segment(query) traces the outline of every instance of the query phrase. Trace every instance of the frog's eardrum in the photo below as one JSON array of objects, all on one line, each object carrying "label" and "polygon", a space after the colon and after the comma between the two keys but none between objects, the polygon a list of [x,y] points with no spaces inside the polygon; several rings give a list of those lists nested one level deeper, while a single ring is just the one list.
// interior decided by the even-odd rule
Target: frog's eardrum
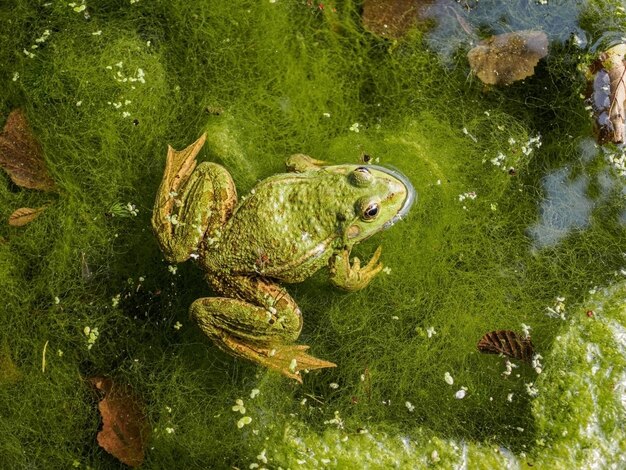
[{"label": "frog's eardrum", "polygon": [[403,205],[396,215],[386,223],[384,224],[383,229],[387,229],[406,216],[417,198],[417,193],[409,179],[402,173],[398,170],[376,165],[368,165],[367,168],[372,168],[385,173],[399,180],[406,187],[407,195]]}]

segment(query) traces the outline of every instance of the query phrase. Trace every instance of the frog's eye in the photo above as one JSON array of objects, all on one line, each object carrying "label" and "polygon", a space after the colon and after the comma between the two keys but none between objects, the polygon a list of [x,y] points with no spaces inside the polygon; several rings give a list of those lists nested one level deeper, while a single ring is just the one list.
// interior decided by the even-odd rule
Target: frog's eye
[{"label": "frog's eye", "polygon": [[374,178],[370,171],[365,167],[357,167],[349,176],[349,180],[352,185],[359,187],[364,187],[368,186],[372,183]]},{"label": "frog's eye", "polygon": [[367,207],[363,214],[363,218],[366,220],[372,220],[377,217],[377,216],[379,212],[379,206],[377,203],[373,203]]},{"label": "frog's eye", "polygon": [[357,208],[360,218],[365,221],[371,221],[377,218],[380,212],[380,204],[378,200],[364,199],[359,201]]}]

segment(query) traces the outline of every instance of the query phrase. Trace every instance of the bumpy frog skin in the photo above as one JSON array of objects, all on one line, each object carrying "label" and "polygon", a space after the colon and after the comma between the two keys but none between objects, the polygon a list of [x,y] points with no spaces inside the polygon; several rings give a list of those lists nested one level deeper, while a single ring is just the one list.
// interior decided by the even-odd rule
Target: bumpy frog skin
[{"label": "bumpy frog skin", "polygon": [[178,263],[194,257],[206,273],[206,279],[218,297],[201,298],[192,303],[190,311],[202,330],[224,351],[256,362],[301,382],[300,370],[334,367],[333,363],[316,358],[304,352],[309,346],[294,344],[302,329],[302,314],[294,300],[278,283],[301,282],[323,267],[329,265],[331,283],[351,292],[364,288],[383,267],[379,262],[380,246],[365,267],[356,257],[350,262],[350,251],[355,244],[392,225],[407,213],[415,198],[415,191],[407,178],[398,172],[377,166],[340,165],[330,166],[301,154],[291,156],[287,163],[288,173],[275,175],[260,182],[238,203],[234,183],[229,173],[220,165],[208,161],[197,165],[196,156],[205,142],[205,134],[181,152],[169,147],[164,175],[155,203],[152,224],[165,257],[169,262]]}]

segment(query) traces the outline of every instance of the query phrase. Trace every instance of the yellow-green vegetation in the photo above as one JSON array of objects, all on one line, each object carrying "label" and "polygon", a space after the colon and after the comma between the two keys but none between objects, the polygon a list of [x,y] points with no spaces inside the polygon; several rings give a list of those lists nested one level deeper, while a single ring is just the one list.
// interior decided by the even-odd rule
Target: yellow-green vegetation
[{"label": "yellow-green vegetation", "polygon": [[[618,148],[597,149],[591,139],[591,121],[579,96],[586,84],[576,65],[588,59],[585,40],[601,38],[600,22],[610,14],[608,3],[589,8],[574,2],[531,3],[519,12],[487,0],[473,6],[474,17],[456,9],[428,33],[414,31],[400,41],[382,39],[362,30],[359,2],[122,0],[11,1],[0,4],[0,113],[2,123],[12,108],[23,107],[60,192],[47,194],[16,188],[4,173],[0,179],[0,219],[5,221],[16,208],[50,206],[25,227],[0,226],[0,459],[7,468],[118,468],[120,464],[97,445],[97,398],[85,379],[103,375],[130,386],[145,404],[151,431],[144,468],[284,468],[390,466],[417,468],[437,463],[442,469],[467,461],[469,468],[493,468],[508,462],[530,462],[537,468],[568,468],[595,458],[608,464],[624,454],[624,289],[619,282],[625,276],[623,178],[613,171],[624,159]],[[219,352],[187,317],[190,303],[210,294],[199,269],[191,263],[171,267],[164,261],[150,227],[151,208],[163,171],[167,143],[182,149],[206,130],[209,138],[200,159],[213,160],[220,154],[243,196],[258,180],[282,171],[286,156],[301,152],[336,164],[357,162],[369,155],[375,164],[397,167],[412,180],[419,198],[406,220],[358,247],[355,254],[366,260],[380,243],[386,269],[362,292],[347,294],[332,290],[323,272],[289,289],[306,319],[300,342],[311,345],[311,353],[339,364],[337,368],[305,374],[301,386],[275,373]],[[547,29],[551,53],[537,68],[536,75],[506,88],[487,90],[471,75],[464,56],[470,38],[457,17],[488,34],[535,27]],[[475,346],[483,334],[500,328],[529,333],[540,357],[528,364],[480,354]],[[586,38],[575,20],[582,13],[590,38]],[[610,17],[612,26],[623,26],[617,14]],[[564,216],[572,208],[579,218]]]}]

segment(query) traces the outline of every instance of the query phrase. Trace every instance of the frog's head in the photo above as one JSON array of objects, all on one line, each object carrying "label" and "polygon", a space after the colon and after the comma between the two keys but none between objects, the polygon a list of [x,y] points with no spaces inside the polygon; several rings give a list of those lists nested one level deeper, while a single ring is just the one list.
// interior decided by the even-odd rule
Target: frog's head
[{"label": "frog's head", "polygon": [[341,166],[354,200],[354,206],[352,216],[347,218],[348,223],[345,233],[346,240],[351,244],[357,243],[391,226],[407,214],[416,197],[416,192],[407,177],[398,171],[375,165],[368,165],[364,166]]}]

